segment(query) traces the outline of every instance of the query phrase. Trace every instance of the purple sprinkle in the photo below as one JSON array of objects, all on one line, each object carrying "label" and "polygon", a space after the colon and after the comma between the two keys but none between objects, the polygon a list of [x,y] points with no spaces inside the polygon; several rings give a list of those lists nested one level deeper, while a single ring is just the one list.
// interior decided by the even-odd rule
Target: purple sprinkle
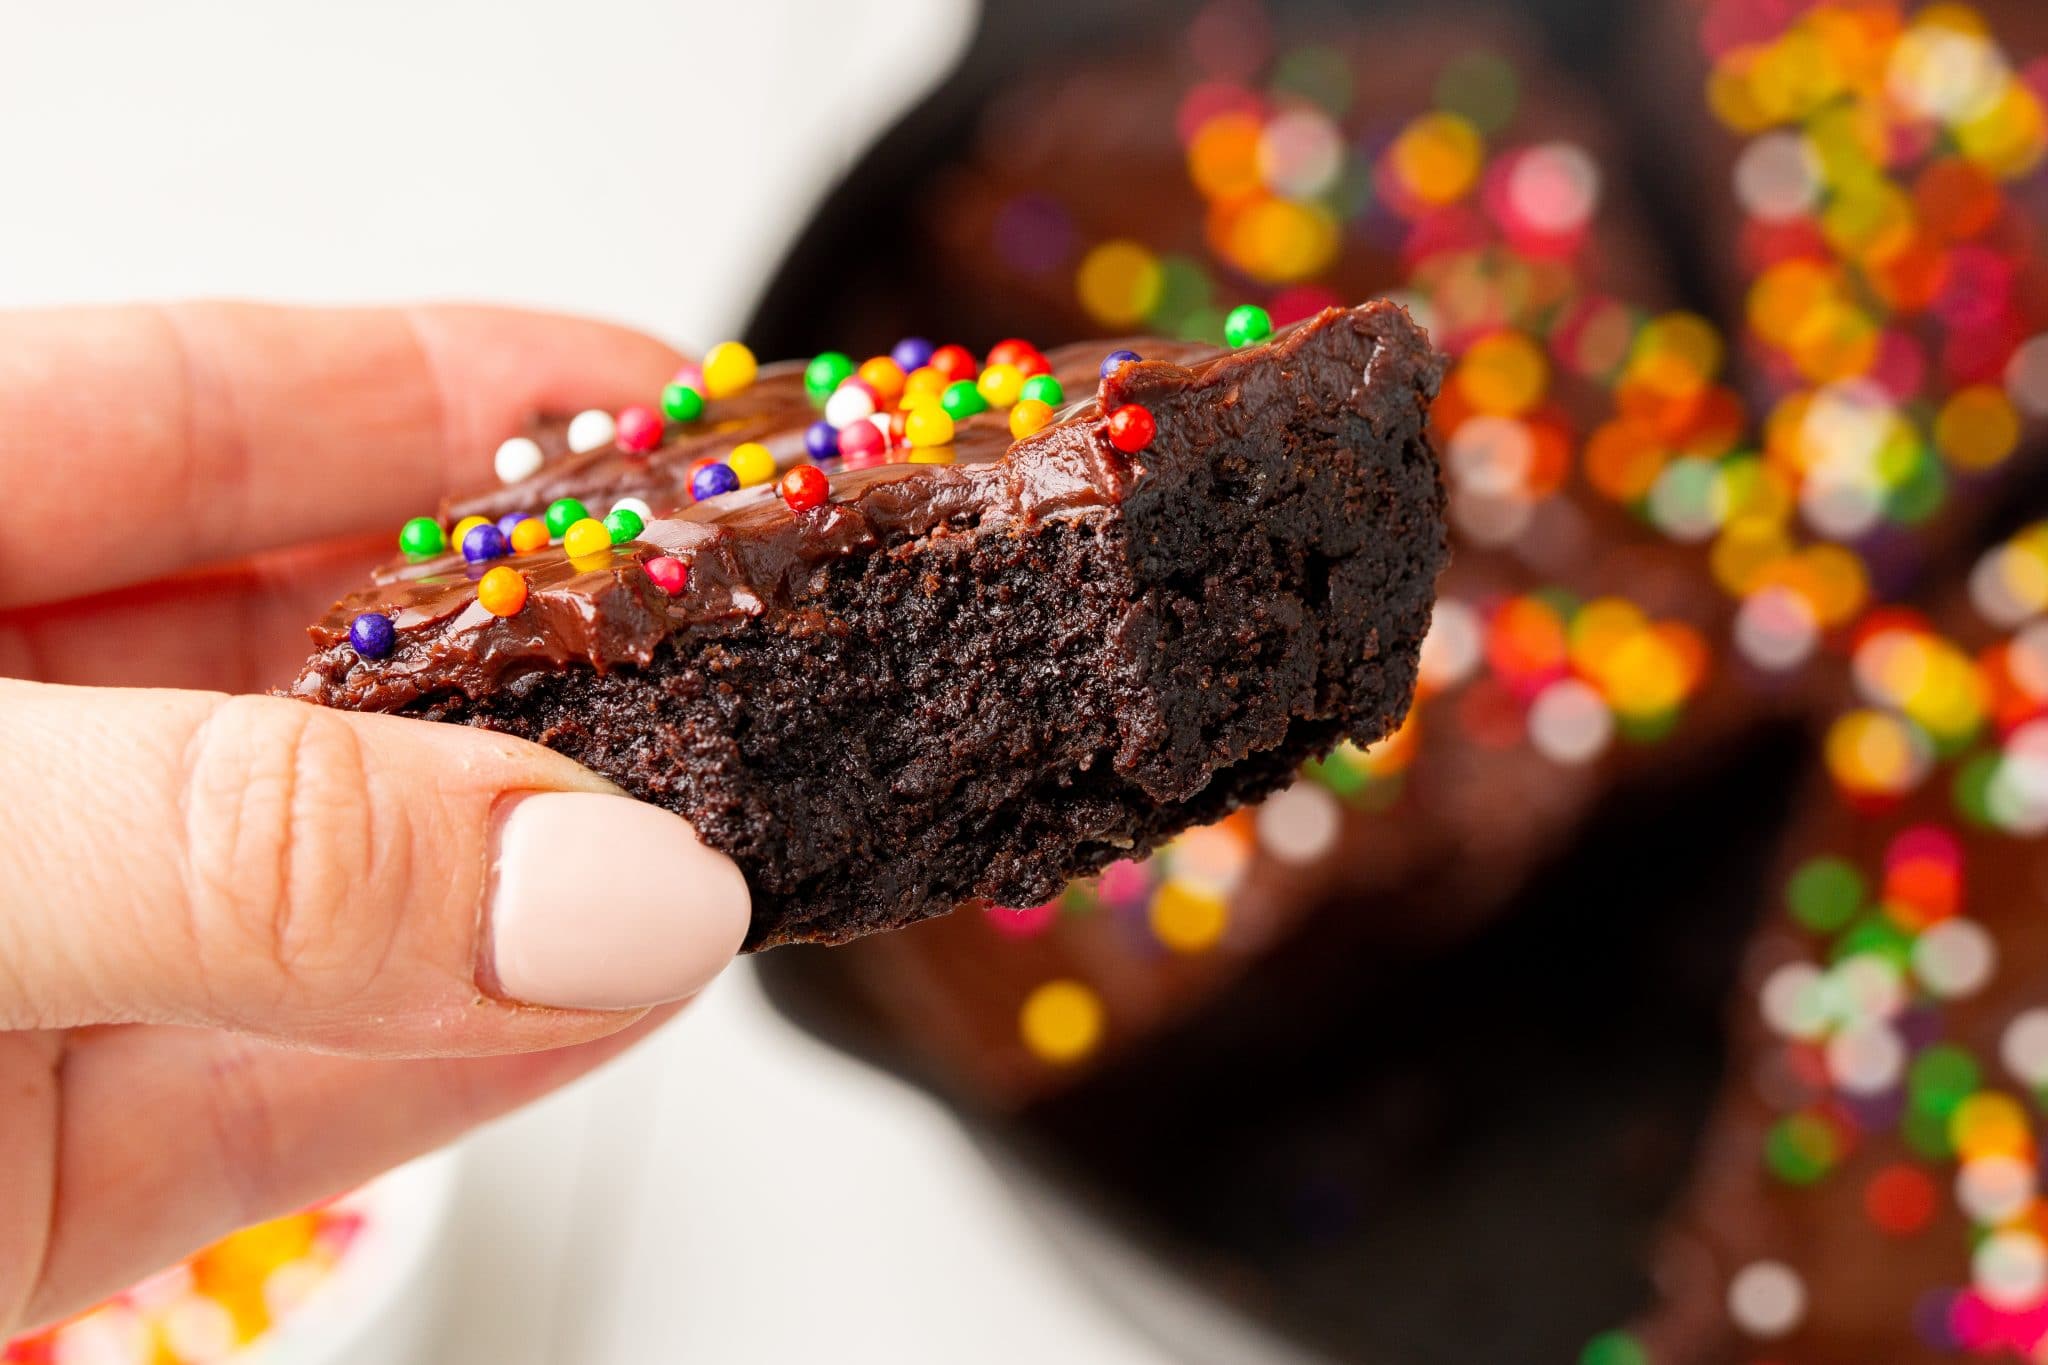
[{"label": "purple sprinkle", "polygon": [[921,337],[907,337],[900,340],[892,350],[892,360],[907,374],[927,364],[934,352],[933,342]]},{"label": "purple sprinkle", "polygon": [[1126,349],[1119,349],[1106,356],[1101,364],[1099,372],[1101,378],[1106,379],[1122,364],[1140,361],[1141,357],[1136,352]]},{"label": "purple sprinkle", "polygon": [[390,652],[395,642],[395,632],[391,622],[386,616],[376,613],[364,613],[354,617],[349,630],[349,639],[352,646],[361,657],[374,659],[381,658]]},{"label": "purple sprinkle", "polygon": [[526,519],[527,513],[510,513],[498,519],[496,523],[497,528],[508,540],[519,522]]},{"label": "purple sprinkle", "polygon": [[509,543],[506,534],[495,525],[481,525],[473,528],[465,535],[461,548],[465,559],[471,563],[480,563],[502,557],[509,552]]},{"label": "purple sprinkle", "polygon": [[839,456],[839,432],[828,422],[820,420],[809,425],[805,433],[805,449],[813,461],[820,461]]},{"label": "purple sprinkle", "polygon": [[699,469],[692,478],[691,491],[694,499],[700,501],[736,490],[739,486],[738,476],[730,466],[721,461],[709,464]]}]

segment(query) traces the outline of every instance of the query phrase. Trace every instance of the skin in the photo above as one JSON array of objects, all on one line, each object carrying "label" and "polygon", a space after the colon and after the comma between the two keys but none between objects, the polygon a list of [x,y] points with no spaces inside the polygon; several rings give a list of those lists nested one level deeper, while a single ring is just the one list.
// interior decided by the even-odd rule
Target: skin
[{"label": "skin", "polygon": [[453,489],[486,483],[492,450],[534,413],[619,405],[656,392],[682,358],[646,337],[588,321],[484,309],[298,310],[209,303],[0,316],[0,482],[10,512],[0,562],[0,1338],[75,1311],[229,1230],[336,1192],[583,1074],[652,1029],[671,1009],[604,1013],[534,1009],[488,998],[475,985],[492,811],[508,793],[612,790],[599,778],[540,748],[456,727],[344,714],[248,693],[287,679],[305,652],[303,626],[390,547],[397,526]]}]

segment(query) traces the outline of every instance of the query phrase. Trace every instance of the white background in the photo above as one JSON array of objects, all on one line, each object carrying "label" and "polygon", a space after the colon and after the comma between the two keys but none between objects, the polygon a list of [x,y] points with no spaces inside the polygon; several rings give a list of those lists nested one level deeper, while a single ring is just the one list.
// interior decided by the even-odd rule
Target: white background
[{"label": "white background", "polygon": [[[571,0],[164,3],[147,0],[11,0],[0,11],[0,305],[213,294],[314,301],[460,296],[572,309],[628,321],[695,348],[732,330],[811,202],[866,141],[943,72],[971,25],[968,0],[767,0],[714,4]],[[594,1079],[472,1141],[449,1268],[455,1297],[434,1361],[499,1365],[672,1361],[1143,1362],[1161,1358],[1088,1293],[936,1107],[815,1045],[772,1015],[744,967],[647,1047]]]}]

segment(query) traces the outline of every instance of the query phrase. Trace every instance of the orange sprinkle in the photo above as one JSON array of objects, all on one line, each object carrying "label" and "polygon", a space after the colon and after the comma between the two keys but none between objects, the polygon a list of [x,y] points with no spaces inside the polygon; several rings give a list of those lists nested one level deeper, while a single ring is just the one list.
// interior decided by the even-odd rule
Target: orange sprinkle
[{"label": "orange sprinkle", "polygon": [[508,566],[500,566],[487,571],[479,581],[477,590],[478,602],[489,612],[502,618],[517,614],[525,605],[528,594],[527,581],[519,571]]},{"label": "orange sprinkle", "polygon": [[544,520],[528,516],[515,524],[510,539],[514,551],[521,554],[533,552],[546,547],[550,541],[550,535]]}]

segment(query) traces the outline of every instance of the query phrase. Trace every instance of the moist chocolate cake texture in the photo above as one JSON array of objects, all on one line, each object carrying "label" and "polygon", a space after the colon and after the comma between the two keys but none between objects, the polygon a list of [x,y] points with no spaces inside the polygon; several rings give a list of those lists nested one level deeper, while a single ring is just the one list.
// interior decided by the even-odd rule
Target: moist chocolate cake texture
[{"label": "moist chocolate cake texture", "polygon": [[[692,821],[703,838],[739,861],[755,897],[748,947],[843,939],[942,913],[969,899],[1036,904],[1066,881],[1264,794],[1337,741],[1376,741],[1406,713],[1444,547],[1442,483],[1423,426],[1441,369],[1424,336],[1396,305],[1334,309],[1236,351],[1147,341],[1098,345],[1043,362],[1062,390],[1099,379],[1098,391],[1012,444],[1009,413],[911,409],[907,458],[764,486],[822,420],[799,371],[776,369],[638,453],[615,442],[553,461],[486,505],[549,506],[561,541],[518,554],[484,517],[465,527],[464,551],[394,566],[312,628],[318,650],[291,692],[309,701],[481,726],[546,743]],[[596,496],[639,499],[658,514],[602,534],[566,522]],[[719,494],[702,461],[720,452],[764,485]],[[1146,358],[1101,363],[1115,349]]]}]

